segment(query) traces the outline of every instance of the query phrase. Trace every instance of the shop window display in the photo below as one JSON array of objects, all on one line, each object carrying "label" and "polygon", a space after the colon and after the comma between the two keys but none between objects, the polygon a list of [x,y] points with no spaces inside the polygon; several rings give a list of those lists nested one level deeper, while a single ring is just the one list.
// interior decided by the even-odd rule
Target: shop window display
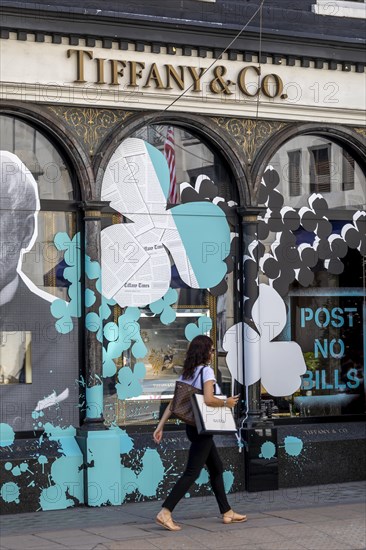
[{"label": "shop window display", "polygon": [[[349,153],[338,144],[317,136],[300,136],[284,144],[269,163],[280,175],[271,187],[269,171],[263,184],[263,203],[268,207],[274,192],[278,200],[275,208],[263,216],[267,223],[260,222],[260,232],[263,255],[261,262],[260,282],[268,284],[281,295],[286,305],[287,319],[285,328],[273,341],[294,341],[300,345],[306,367],[300,387],[293,395],[274,397],[262,384],[262,398],[269,407],[271,414],[302,416],[335,416],[345,414],[359,414],[365,412],[365,290],[366,286],[365,271],[365,203],[366,183],[362,168]],[[297,198],[291,193],[293,172],[284,163],[296,146],[304,157],[301,163],[302,181],[302,195]]]},{"label": "shop window display", "polygon": [[[110,168],[103,183],[102,198],[110,201],[114,212],[103,216],[102,249],[104,243],[111,247],[112,238],[122,241],[128,233],[128,242],[134,241],[138,253],[129,280],[118,289],[116,281],[109,280],[106,284],[107,298],[113,297],[117,304],[114,309],[115,326],[138,309],[135,319],[138,348],[133,345],[122,351],[104,370],[105,377],[104,390],[104,414],[107,424],[117,421],[119,425],[155,424],[165,403],[171,398],[176,381],[182,370],[184,357],[189,341],[197,334],[210,334],[217,343],[218,354],[224,356],[222,341],[225,331],[234,322],[233,270],[220,265],[225,258],[232,255],[230,244],[237,230],[234,212],[224,218],[218,203],[234,205],[236,197],[232,178],[223,159],[199,138],[186,129],[169,125],[152,125],[141,129],[120,145],[109,164]],[[144,212],[144,218],[138,217],[128,202],[128,197],[141,195],[140,212]],[[216,354],[214,367],[219,377],[221,367],[227,378],[231,378],[224,363]],[[225,237],[215,236],[215,228],[204,236],[210,223],[222,226]],[[110,256],[102,252],[102,269],[112,273]],[[106,337],[104,341],[105,354],[108,358],[115,348]],[[160,184],[164,188],[164,176],[169,184],[161,196]],[[190,247],[191,239],[199,244],[194,252]],[[137,262],[143,263],[143,250],[147,253],[142,268]],[[217,276],[215,270],[223,267],[221,276]],[[149,183],[144,192],[146,173]],[[194,238],[191,238],[192,227],[196,227]]]},{"label": "shop window display", "polygon": [[[55,234],[62,234],[71,240],[77,232],[77,220],[72,201],[73,194],[70,174],[60,154],[50,140],[30,124],[9,116],[0,116],[1,136],[0,148],[1,152],[1,231],[0,346],[0,386],[2,422],[10,424],[16,432],[35,428],[33,411],[38,410],[46,419],[58,420],[61,425],[68,423],[78,424],[79,414],[77,409],[78,391],[74,380],[78,378],[79,367],[77,326],[75,331],[68,333],[64,327],[59,331],[51,310],[53,303],[59,299],[64,305],[69,301],[68,290],[71,284],[64,276],[65,264],[62,251],[54,244]],[[80,296],[75,296],[76,301],[80,301]]]}]

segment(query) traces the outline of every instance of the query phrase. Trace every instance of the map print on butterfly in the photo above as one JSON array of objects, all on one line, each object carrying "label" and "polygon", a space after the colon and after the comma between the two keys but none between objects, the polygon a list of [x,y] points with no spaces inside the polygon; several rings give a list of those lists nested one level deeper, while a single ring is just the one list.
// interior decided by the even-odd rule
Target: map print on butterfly
[{"label": "map print on butterfly", "polygon": [[103,229],[101,237],[102,249],[102,285],[103,295],[114,300],[121,306],[142,306],[157,301],[167,293],[171,280],[171,261],[169,251],[181,278],[191,288],[206,288],[217,287],[223,281],[228,269],[225,259],[230,253],[231,238],[229,225],[224,210],[212,202],[202,200],[177,205],[167,209],[170,180],[168,164],[163,154],[157,149],[141,139],[131,138],[126,140],[117,148],[108,165],[102,182],[102,200],[110,202],[110,206],[127,218],[130,223],[116,224]]}]

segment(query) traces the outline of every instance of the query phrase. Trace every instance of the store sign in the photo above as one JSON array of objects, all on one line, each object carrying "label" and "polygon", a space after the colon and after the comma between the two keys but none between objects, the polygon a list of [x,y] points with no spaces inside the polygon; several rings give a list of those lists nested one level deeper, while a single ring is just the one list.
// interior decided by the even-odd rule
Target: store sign
[{"label": "store sign", "polygon": [[[242,60],[203,58],[198,55],[184,56],[177,50],[174,55],[163,52],[157,54],[149,51],[139,52],[133,49],[119,50],[116,42],[110,49],[103,48],[98,40],[95,47],[89,48],[83,45],[71,47],[66,39],[62,39],[62,44],[40,43],[30,37],[27,41],[19,41],[12,34],[10,39],[0,39],[0,56],[8,63],[3,63],[1,74],[0,97],[5,100],[29,101],[114,108],[135,108],[147,110],[164,110],[170,108],[184,112],[223,116],[258,117],[265,119],[332,122],[364,125],[364,109],[365,81],[363,73],[323,70],[295,65],[263,63],[260,68],[256,62],[248,63]],[[351,81],[353,89],[359,90],[359,94],[349,94]]]},{"label": "store sign", "polygon": [[208,70],[199,66],[146,63],[142,61],[121,59],[107,59],[94,56],[94,52],[90,50],[76,49],[67,49],[67,57],[74,59],[76,74],[75,83],[83,84],[88,82],[85,69],[86,64],[93,64],[94,79],[93,84],[118,86],[123,84],[133,88],[137,86],[143,89],[153,88],[160,90],[171,90],[175,88],[182,91],[188,88],[193,93],[202,92],[202,78],[205,73],[209,72],[208,86],[211,93],[216,94],[233,95],[235,92],[233,88],[238,87],[241,93],[248,97],[256,97],[260,93],[269,98],[279,97],[283,99],[287,99],[287,94],[283,94],[283,81],[277,74],[271,73],[262,77],[260,68],[253,65],[243,67],[234,74],[229,73],[226,65],[218,64]]},{"label": "store sign", "polygon": [[[360,374],[362,363],[361,350],[358,359],[350,357],[357,341],[361,342],[361,321],[362,315],[359,307],[323,307],[300,307],[300,326],[305,333],[314,335],[313,343],[312,358],[309,362],[311,366],[303,377],[302,390],[334,390],[340,392],[357,389],[362,381]],[[328,368],[331,363],[333,368]]]}]

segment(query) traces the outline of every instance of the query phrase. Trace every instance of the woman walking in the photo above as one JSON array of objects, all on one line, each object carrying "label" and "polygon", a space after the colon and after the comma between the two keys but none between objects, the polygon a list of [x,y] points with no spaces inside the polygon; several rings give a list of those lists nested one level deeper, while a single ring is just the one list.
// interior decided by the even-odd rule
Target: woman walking
[{"label": "woman walking", "polygon": [[[172,514],[175,507],[198,477],[205,464],[209,472],[210,482],[223,518],[223,523],[227,524],[246,521],[246,516],[235,513],[229,505],[224,488],[223,475],[223,466],[212,435],[198,434],[196,427],[186,424],[187,437],[191,443],[186,469],[169,494],[156,518],[158,524],[171,531],[177,531],[182,528],[173,521]],[[232,408],[237,404],[239,396],[221,399],[214,396],[214,386],[216,381],[213,369],[209,366],[214,349],[212,340],[207,336],[201,335],[192,339],[187,352],[182,373],[180,380],[197,388],[203,390],[205,405],[216,407],[226,406]],[[162,440],[164,425],[171,415],[169,403],[153,435],[154,441],[159,444]]]}]

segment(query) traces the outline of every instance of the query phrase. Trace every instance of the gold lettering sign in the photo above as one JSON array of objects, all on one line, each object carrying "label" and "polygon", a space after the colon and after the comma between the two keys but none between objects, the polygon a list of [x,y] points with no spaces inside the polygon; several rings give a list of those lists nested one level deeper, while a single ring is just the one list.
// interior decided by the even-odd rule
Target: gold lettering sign
[{"label": "gold lettering sign", "polygon": [[[87,83],[86,75],[94,75],[94,83],[99,85],[118,86],[123,85],[135,88],[141,84],[142,88],[152,88],[158,90],[171,90],[175,88],[182,91],[189,88],[189,92],[197,93],[202,91],[202,78],[206,72],[205,68],[186,65],[163,64],[159,66],[155,62],[149,65],[144,62],[135,60],[130,61],[118,59],[95,58],[92,50],[67,49],[67,57],[76,59],[76,78],[74,82],[78,84]],[[266,97],[272,99],[278,97],[285,100],[287,95],[283,93],[283,82],[279,75],[273,73],[262,76],[260,68],[254,65],[242,67],[236,74],[229,74],[227,66],[219,64],[207,71],[208,88],[213,95],[232,96],[237,89],[247,98],[255,98],[261,93]],[[110,68],[109,80],[105,69],[107,61]]]}]

